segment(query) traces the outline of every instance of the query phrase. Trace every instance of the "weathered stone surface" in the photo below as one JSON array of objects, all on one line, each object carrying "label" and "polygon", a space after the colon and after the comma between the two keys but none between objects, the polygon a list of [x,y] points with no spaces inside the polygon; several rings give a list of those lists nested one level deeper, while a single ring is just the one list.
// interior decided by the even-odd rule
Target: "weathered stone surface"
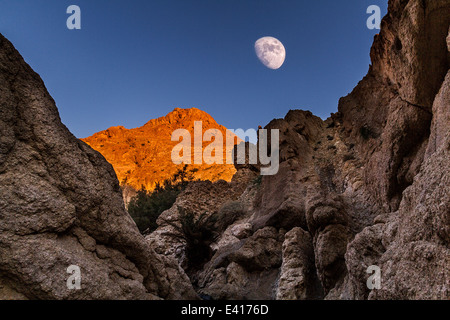
[{"label": "weathered stone surface", "polygon": [[371,52],[372,66],[368,74],[348,97],[342,98],[339,104],[339,111],[346,133],[355,141],[357,150],[364,158],[365,165],[364,176],[368,188],[380,207],[387,211],[396,211],[401,200],[401,194],[413,181],[413,177],[418,173],[427,144],[432,116],[432,104],[448,70],[448,56],[445,39],[448,32],[450,0],[428,1],[411,0],[409,1],[391,1],[388,14],[383,20],[381,33],[376,36]]},{"label": "weathered stone surface", "polygon": [[274,120],[267,125],[265,129],[280,129],[280,166],[278,174],[271,176],[263,176],[255,201],[256,211],[252,221],[255,228],[259,228],[269,225],[279,228],[291,228],[295,226],[306,227],[304,203],[307,190],[307,184],[303,184],[299,181],[308,181],[312,175],[311,168],[307,165],[312,161],[313,146],[319,137],[324,126],[320,118],[313,116],[311,112],[296,110],[291,110],[284,119],[278,119]]},{"label": "weathered stone surface", "polygon": [[[450,22],[450,1],[393,0],[389,2],[389,13],[383,20],[381,33],[376,36],[371,52],[372,64],[367,75],[348,96],[340,100],[338,113],[324,121],[305,111],[290,111],[284,119],[273,120],[265,128],[280,130],[280,168],[277,175],[257,178],[258,183],[249,182],[240,199],[245,198],[248,213],[224,232],[213,247],[215,254],[196,275],[199,291],[215,298],[227,299],[255,297],[250,290],[258,292],[257,298],[277,299],[404,299],[449,299],[449,211],[449,152],[449,75],[448,27]],[[382,275],[382,289],[370,291],[366,285],[368,277],[367,268],[372,265],[380,267]],[[250,170],[250,166],[240,165],[237,170]],[[251,226],[253,232],[241,232]]]},{"label": "weathered stone surface", "polygon": [[[113,169],[100,154],[73,136],[61,122],[56,106],[38,75],[26,64],[10,42],[0,35],[0,243],[0,278],[4,284],[1,298],[9,298],[11,292],[16,292],[22,296],[34,299],[139,299],[196,297],[188,279],[176,263],[170,264],[154,252],[139,233],[135,224],[124,208],[121,191]],[[66,285],[69,265],[78,265],[81,270],[81,290],[69,290]]]},{"label": "weathered stone surface", "polygon": [[[445,137],[448,133],[449,129],[450,117],[450,73],[447,73],[447,75],[438,95],[437,95],[433,105],[433,118],[431,126],[431,131],[428,144],[426,153],[426,157],[430,156],[437,151],[438,147],[443,145]],[[450,33],[448,38],[450,40]],[[449,49],[449,56],[450,54],[450,47]]]},{"label": "weathered stone surface", "polygon": [[262,270],[281,266],[281,244],[277,230],[272,227],[266,227],[257,231],[236,251],[231,254],[229,258],[230,260],[239,264],[249,271]]}]

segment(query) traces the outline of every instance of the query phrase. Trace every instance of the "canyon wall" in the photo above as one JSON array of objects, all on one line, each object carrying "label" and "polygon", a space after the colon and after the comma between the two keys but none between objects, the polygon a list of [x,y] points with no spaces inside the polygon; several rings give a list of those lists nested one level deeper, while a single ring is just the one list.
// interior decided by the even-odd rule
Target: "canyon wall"
[{"label": "canyon wall", "polygon": [[[238,165],[231,181],[193,181],[177,199],[173,207],[160,215],[158,229],[144,238],[124,208],[119,182],[113,168],[102,155],[74,137],[61,122],[55,104],[38,75],[32,71],[7,39],[0,37],[0,298],[79,299],[183,299],[187,298],[222,299],[450,299],[450,131],[450,29],[450,0],[389,0],[389,9],[371,50],[372,64],[367,75],[349,95],[339,100],[339,110],[324,122],[309,111],[290,110],[284,118],[271,121],[265,128],[280,130],[280,170],[275,176],[259,176],[258,166]],[[181,228],[186,211],[194,216],[198,224],[213,217],[221,218],[209,225],[211,233],[193,251],[192,238],[197,235]],[[80,265],[83,290],[69,290],[66,285],[69,265]],[[381,289],[371,290],[366,286],[368,267],[373,265],[381,269]]]}]

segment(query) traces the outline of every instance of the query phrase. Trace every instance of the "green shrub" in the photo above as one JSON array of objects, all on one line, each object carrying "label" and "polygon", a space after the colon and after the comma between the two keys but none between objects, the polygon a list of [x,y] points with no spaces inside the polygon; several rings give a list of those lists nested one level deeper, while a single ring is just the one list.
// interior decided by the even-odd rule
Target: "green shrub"
[{"label": "green shrub", "polygon": [[128,211],[141,232],[147,231],[150,232],[154,231],[158,226],[156,222],[161,213],[171,208],[180,192],[184,190],[189,182],[193,180],[193,176],[192,173],[187,171],[187,166],[184,166],[183,168],[177,171],[173,177],[167,180],[161,185],[158,183],[152,192],[147,191],[143,185],[137,195],[132,198],[128,206]]},{"label": "green shrub", "polygon": [[174,190],[169,190],[161,189],[153,192],[149,192],[144,188],[138,192],[136,196],[132,198],[128,206],[128,212],[134,220],[140,231],[143,232],[147,230],[151,232],[157,228],[156,220],[162,212],[171,208],[175,201],[180,191]]}]

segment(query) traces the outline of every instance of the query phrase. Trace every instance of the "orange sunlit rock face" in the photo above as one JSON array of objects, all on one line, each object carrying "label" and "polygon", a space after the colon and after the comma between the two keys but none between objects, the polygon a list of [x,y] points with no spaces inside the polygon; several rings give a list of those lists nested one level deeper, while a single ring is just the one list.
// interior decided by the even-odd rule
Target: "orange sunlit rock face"
[{"label": "orange sunlit rock face", "polygon": [[[101,153],[114,168],[121,185],[128,185],[138,190],[143,186],[148,190],[153,190],[156,184],[172,177],[183,165],[175,165],[172,161],[171,155],[173,147],[177,145],[179,141],[171,141],[173,131],[177,129],[187,129],[191,134],[193,147],[194,143],[194,121],[202,121],[203,134],[207,129],[215,129],[221,132],[223,139],[223,164],[194,164],[194,150],[192,146],[192,164],[187,166],[187,170],[193,172],[194,179],[216,181],[221,179],[230,181],[236,171],[233,164],[226,164],[226,156],[231,153],[226,147],[226,140],[233,141],[233,145],[243,140],[232,134],[224,127],[220,125],[207,113],[196,108],[186,109],[176,109],[164,117],[151,120],[141,127],[133,129],[127,129],[122,126],[112,127],[82,140]],[[202,143],[202,150],[213,142],[206,141]]]}]

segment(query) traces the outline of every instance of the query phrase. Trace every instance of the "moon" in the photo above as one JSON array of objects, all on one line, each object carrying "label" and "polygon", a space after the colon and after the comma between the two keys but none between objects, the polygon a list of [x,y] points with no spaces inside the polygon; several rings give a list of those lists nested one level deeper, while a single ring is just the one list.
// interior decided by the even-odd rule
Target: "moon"
[{"label": "moon", "polygon": [[255,50],[256,54],[259,59],[267,68],[275,70],[280,68],[283,64],[285,60],[286,55],[286,51],[284,46],[277,38],[267,36],[261,38],[255,42]]}]

